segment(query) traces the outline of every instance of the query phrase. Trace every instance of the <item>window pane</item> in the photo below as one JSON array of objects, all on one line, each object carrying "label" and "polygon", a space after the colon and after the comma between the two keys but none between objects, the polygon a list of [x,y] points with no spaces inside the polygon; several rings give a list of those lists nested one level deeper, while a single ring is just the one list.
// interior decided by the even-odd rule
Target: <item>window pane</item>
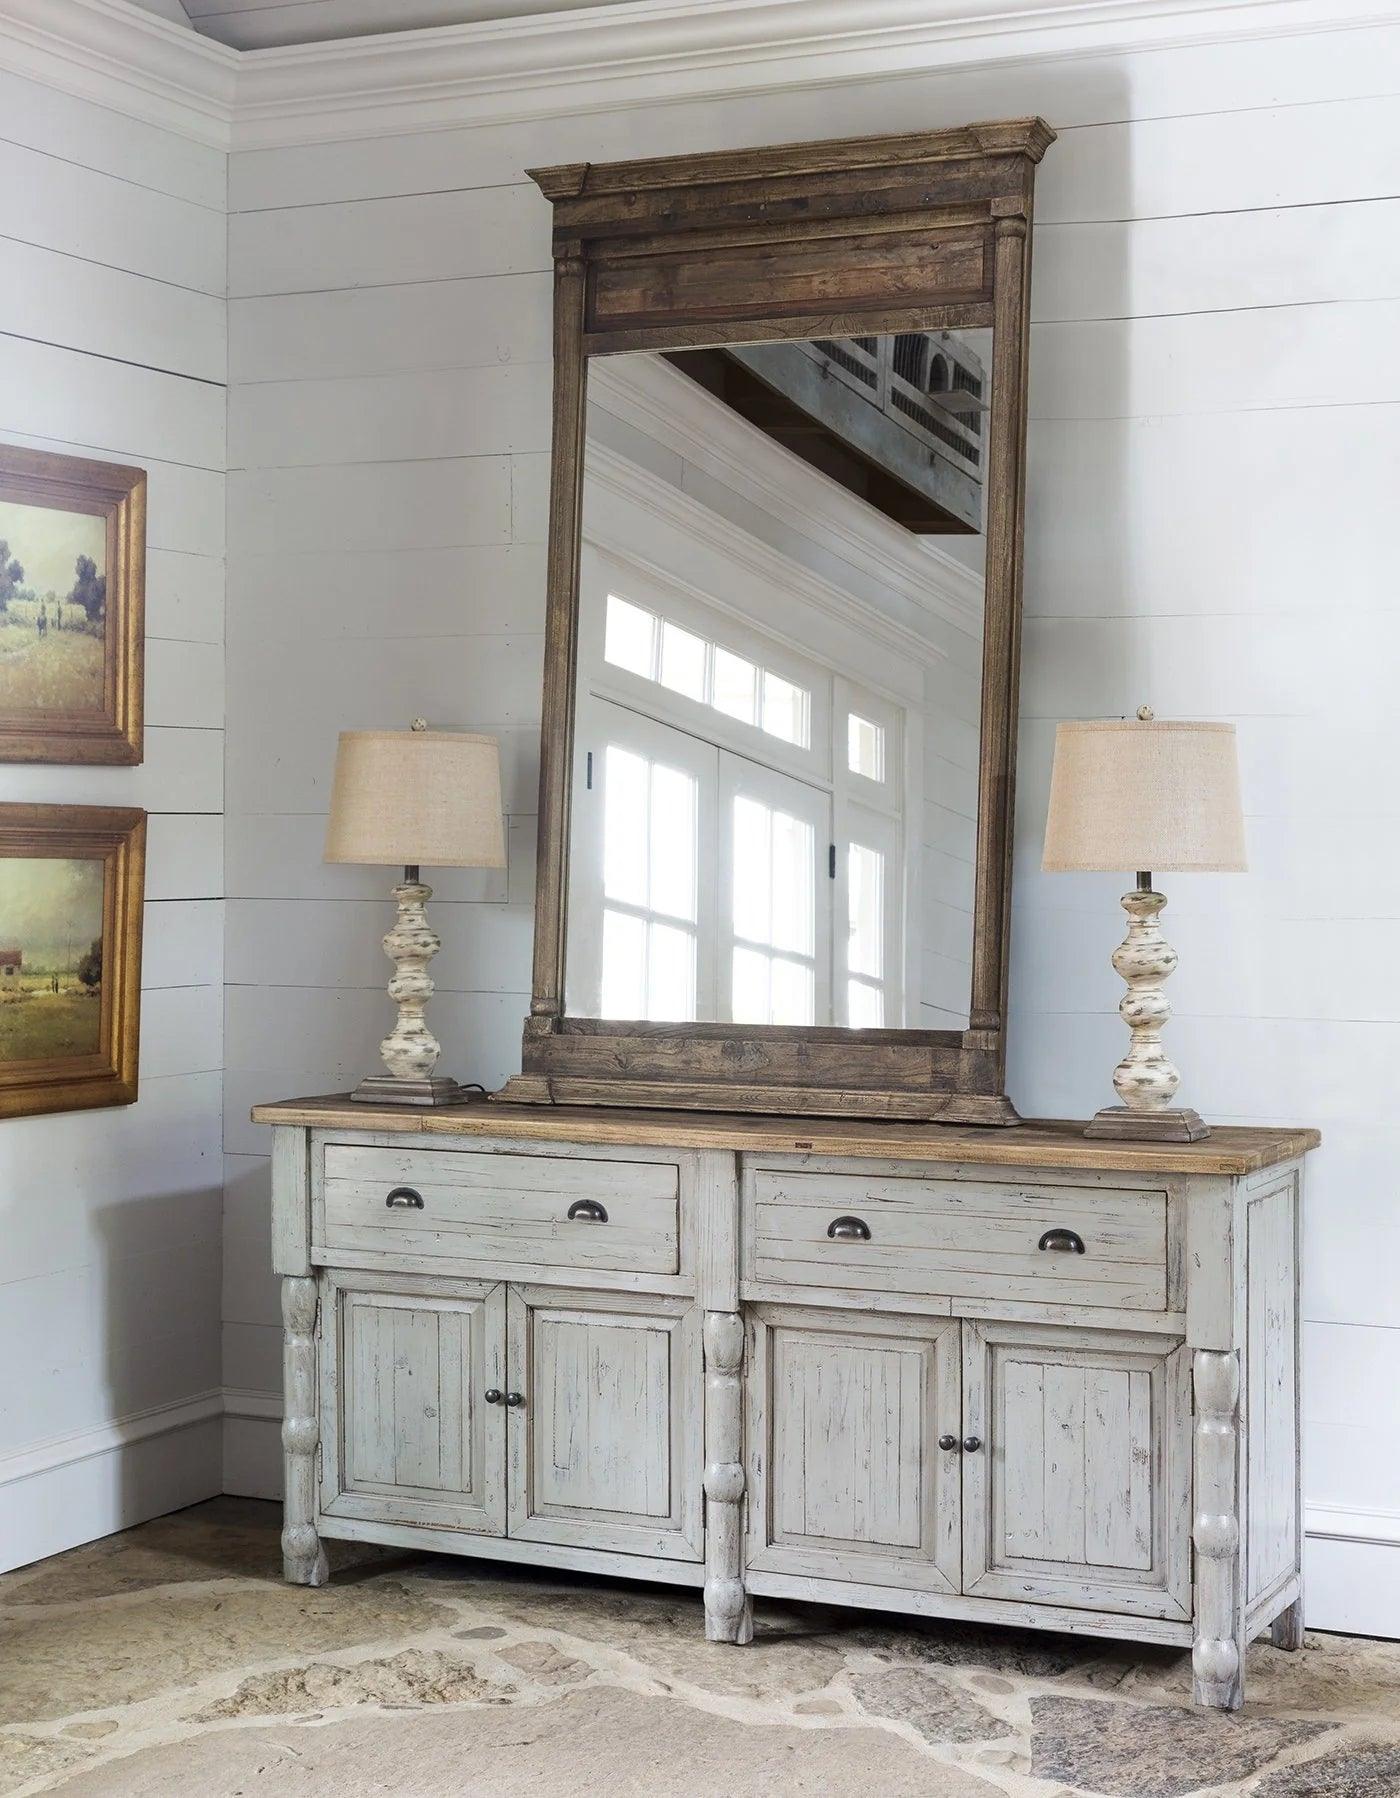
[{"label": "window pane", "polygon": [[848,985],[848,1024],[854,1028],[879,1028],[884,1026],[883,994],[881,989],[856,980],[849,980]]},{"label": "window pane", "polygon": [[814,833],[811,824],[779,811],[771,813],[772,851],[772,919],[769,940],[776,947],[807,955],[814,954],[815,925],[813,881]]},{"label": "window pane", "polygon": [[854,713],[848,715],[848,770],[876,782],[883,782],[885,778],[885,731],[882,727]]},{"label": "window pane", "polygon": [[639,1018],[645,1016],[646,924],[640,919],[605,907],[603,916],[601,1002],[601,1016],[614,1018]]},{"label": "window pane", "polygon": [[755,713],[758,670],[752,662],[717,646],[714,655],[713,706],[725,714],[750,724],[755,723]]},{"label": "window pane", "polygon": [[640,906],[648,904],[648,877],[649,765],[643,757],[614,745],[607,746],[605,762],[604,883],[605,896]]},{"label": "window pane", "polygon": [[847,952],[847,967],[849,972],[879,979],[883,976],[883,893],[884,857],[879,852],[852,842],[847,849],[849,936]]},{"label": "window pane", "polygon": [[814,976],[811,967],[776,957],[771,966],[771,1023],[786,1025],[811,1025],[814,1020]]},{"label": "window pane", "polygon": [[691,1021],[695,1018],[696,938],[692,933],[674,926],[654,922],[649,928],[647,998],[645,1012],[624,1015],[643,1016],[652,1021]]},{"label": "window pane", "polygon": [[650,811],[649,902],[651,910],[694,921],[696,917],[696,823],[697,781],[683,772],[657,763],[652,768]]},{"label": "window pane", "polygon": [[661,629],[660,683],[664,686],[702,703],[705,699],[705,670],[706,644],[704,639],[670,622],[663,622]]},{"label": "window pane", "polygon": [[735,798],[733,810],[733,927],[735,935],[762,943],[770,941],[772,906],[770,827],[772,818],[769,809],[756,800],[740,796]]},{"label": "window pane", "polygon": [[654,634],[656,621],[651,613],[613,594],[608,594],[605,635],[605,658],[608,662],[648,679],[654,678],[653,669]]},{"label": "window pane", "polygon": [[733,953],[732,976],[732,1019],[739,1023],[767,1023],[769,1019],[769,958],[761,952],[736,945]]},{"label": "window pane", "polygon": [[768,670],[764,670],[762,682],[762,727],[765,732],[802,747],[809,747],[809,726],[808,722],[809,696],[806,690],[787,681]]}]

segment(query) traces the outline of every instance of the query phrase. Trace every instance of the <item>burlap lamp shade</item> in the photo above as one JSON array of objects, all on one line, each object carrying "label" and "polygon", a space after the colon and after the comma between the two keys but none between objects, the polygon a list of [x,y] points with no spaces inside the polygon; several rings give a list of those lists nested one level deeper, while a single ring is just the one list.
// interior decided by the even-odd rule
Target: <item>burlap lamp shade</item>
[{"label": "burlap lamp shade", "polygon": [[1151,871],[1244,872],[1246,863],[1235,726],[1216,722],[1130,720],[1060,723],[1057,730],[1042,867],[1047,871]]},{"label": "burlap lamp shade", "polygon": [[502,868],[505,863],[498,740],[490,736],[427,730],[343,732],[339,739],[324,856],[327,862],[377,865]]}]

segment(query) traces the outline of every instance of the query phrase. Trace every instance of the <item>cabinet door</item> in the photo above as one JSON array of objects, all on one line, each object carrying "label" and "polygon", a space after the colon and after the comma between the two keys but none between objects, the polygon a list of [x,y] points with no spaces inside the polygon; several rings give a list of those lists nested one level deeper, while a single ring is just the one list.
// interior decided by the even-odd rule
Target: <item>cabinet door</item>
[{"label": "cabinet door", "polygon": [[321,1508],[328,1515],[402,1524],[420,1524],[497,1535],[505,1533],[505,1407],[485,1402],[484,1393],[504,1383],[505,1289],[502,1285],[405,1276],[329,1274],[323,1283]]},{"label": "cabinet door", "polygon": [[702,1559],[703,1388],[698,1311],[691,1300],[618,1293],[591,1293],[512,1285],[509,1290],[509,1384],[524,1402],[510,1406],[510,1536],[516,1538],[685,1560]]},{"label": "cabinet door", "polygon": [[957,1592],[960,1574],[960,1456],[956,1447],[941,1450],[938,1438],[960,1436],[959,1326],[951,1320],[865,1315],[781,1306],[756,1306],[750,1320],[747,1440],[749,1514],[747,1563],[755,1569],[860,1583]]},{"label": "cabinet door", "polygon": [[1190,1410],[1187,1351],[1183,1345],[1152,1335],[1036,1325],[964,1323],[964,1429],[982,1445],[964,1456],[964,1591],[976,1595],[1083,1607],[1132,1615],[1178,1619],[1189,1617]]}]

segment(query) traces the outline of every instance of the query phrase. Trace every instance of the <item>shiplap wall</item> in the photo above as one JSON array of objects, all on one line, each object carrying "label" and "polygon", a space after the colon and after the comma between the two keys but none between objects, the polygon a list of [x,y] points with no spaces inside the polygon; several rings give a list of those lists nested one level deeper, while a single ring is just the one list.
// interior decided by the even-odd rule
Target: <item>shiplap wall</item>
[{"label": "shiplap wall", "polygon": [[[1372,945],[1399,892],[1394,788],[1375,774],[1400,748],[1391,676],[1400,642],[1392,545],[1400,395],[1400,25],[1105,56],[1079,56],[542,120],[240,154],[231,159],[231,601],[230,605],[227,1379],[264,1393],[276,1387],[275,1297],[266,1262],[266,1138],[244,1122],[251,1099],[342,1086],[371,1063],[383,1023],[377,876],[318,866],[321,824],[336,729],[429,717],[505,733],[513,825],[509,901],[455,876],[439,916],[447,942],[437,1014],[453,1071],[493,1083],[513,1064],[525,992],[548,433],[548,207],[521,173],[526,166],[935,125],[1040,111],[1062,132],[1041,170],[1036,238],[1025,651],[1010,1090],[1025,1112],[1084,1115],[1105,1101],[1122,1034],[1108,954],[1122,930],[1115,878],[1041,877],[1038,864],[1054,720],[1132,711],[1235,718],[1240,726],[1254,873],[1169,881],[1183,1098],[1218,1118],[1321,1123],[1328,1140],[1313,1169],[1305,1252],[1307,1491],[1314,1525],[1342,1538],[1314,1543],[1313,1621],[1400,1631],[1400,1431],[1392,1375],[1399,1344],[1397,1150],[1387,1073],[1400,1049],[1400,986]],[[229,1463],[234,1486],[275,1477],[248,1429]],[[1396,1549],[1352,1549],[1367,1534]]]},{"label": "shiplap wall", "polygon": [[0,766],[0,800],[143,805],[149,812],[139,1103],[129,1108],[4,1122],[0,1139],[0,1564],[15,1565],[219,1490],[221,1375],[218,1319],[221,1199],[223,642],[226,325],[226,159],[223,154],[7,73],[0,74],[0,441],[139,464],[149,475],[146,763],[135,770]]}]

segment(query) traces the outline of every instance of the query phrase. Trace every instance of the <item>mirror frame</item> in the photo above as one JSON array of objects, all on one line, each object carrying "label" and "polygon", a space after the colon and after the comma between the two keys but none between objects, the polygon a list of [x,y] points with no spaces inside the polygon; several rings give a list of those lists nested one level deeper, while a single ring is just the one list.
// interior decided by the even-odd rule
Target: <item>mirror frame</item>
[{"label": "mirror frame", "polygon": [[[931,1119],[980,1125],[1019,1122],[1004,1090],[1014,783],[1019,675],[1032,200],[1035,168],[1056,134],[1035,117],[917,133],[608,164],[578,163],[528,172],[554,207],[553,421],[533,987],[519,1074],[496,1096],[512,1102],[666,1107],[689,1110]],[[973,951],[968,1029],[959,1031],[647,1022],[565,1016],[565,963],[588,359],[624,351],[956,328],[993,328]]]}]

